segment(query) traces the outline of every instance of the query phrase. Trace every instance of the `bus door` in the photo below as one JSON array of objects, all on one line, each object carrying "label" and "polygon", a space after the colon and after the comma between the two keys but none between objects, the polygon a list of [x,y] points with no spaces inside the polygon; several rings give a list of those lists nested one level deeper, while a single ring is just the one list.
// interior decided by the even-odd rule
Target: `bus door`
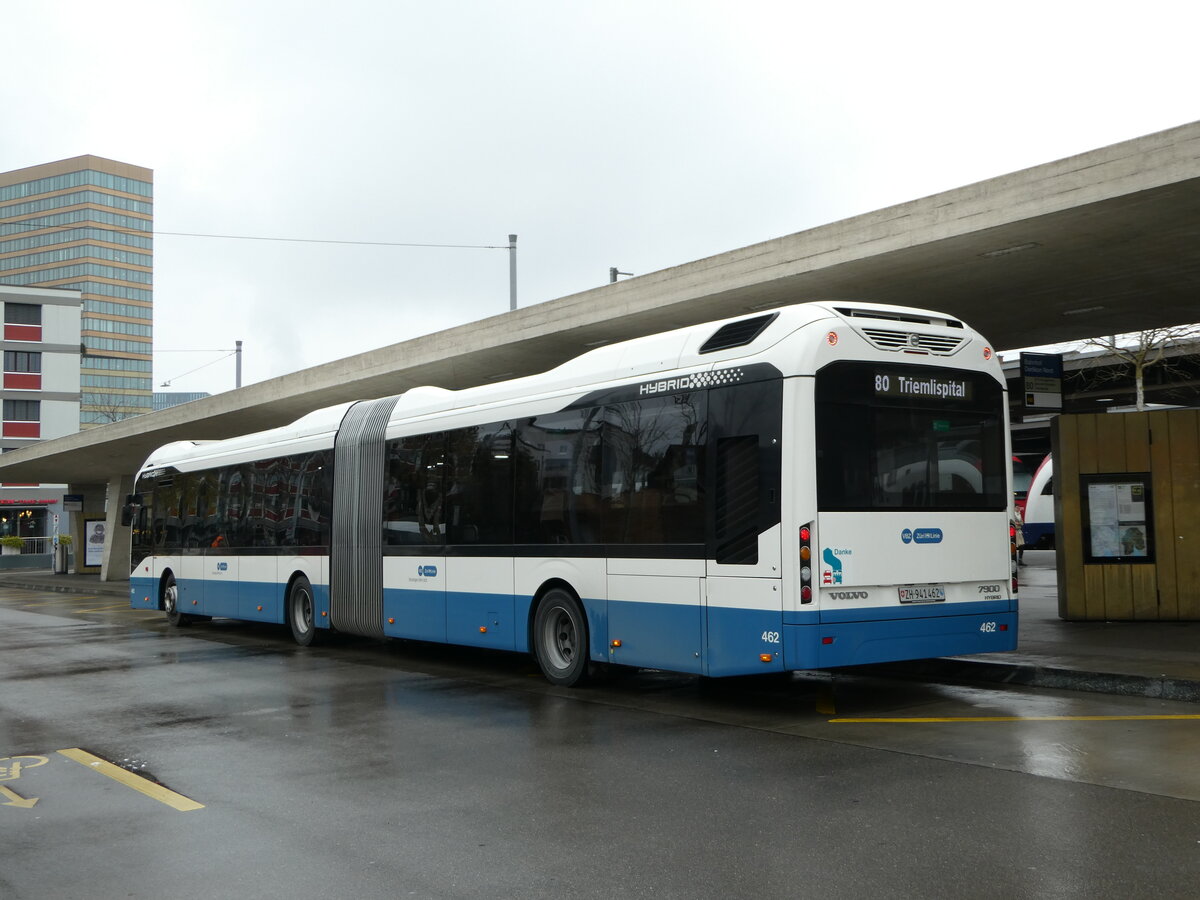
[{"label": "bus door", "polygon": [[446,543],[454,552],[447,559],[446,640],[452,643],[512,650],[516,648],[514,561],[512,557],[514,490],[514,423],[508,421],[456,430],[447,435],[444,463],[444,518]]},{"label": "bus door", "polygon": [[205,553],[205,579],[204,606],[207,615],[241,618],[260,618],[256,616],[247,617],[240,601],[241,560],[238,554],[243,547],[243,491],[245,484],[240,467],[231,466],[222,469],[216,478],[215,503],[209,503],[216,515],[209,519],[208,533],[212,535]]},{"label": "bus door", "polygon": [[389,440],[385,443],[383,481],[382,577],[383,633],[390,637],[443,642],[447,639],[446,602],[447,577],[445,495],[445,432]]},{"label": "bus door", "polygon": [[194,512],[187,526],[187,538],[192,550],[183,557],[186,585],[180,592],[179,603],[180,612],[219,617],[239,617],[238,559],[231,550],[228,537],[222,527],[222,518],[218,502],[222,492],[218,476],[212,472],[195,474],[190,480],[189,512]]},{"label": "bus door", "polygon": [[[668,395],[659,395],[607,406],[604,413],[599,492],[603,512],[601,536],[610,546],[607,562],[608,634],[614,662],[702,674],[704,659],[704,529],[705,515],[706,391],[694,390]],[[585,530],[584,493],[568,498],[576,513],[572,524]],[[577,481],[569,486],[573,492],[589,487]]]},{"label": "bus door", "polygon": [[785,664],[783,649],[783,601],[781,575],[781,490],[782,380],[775,379],[714,389],[709,392],[709,474],[710,537],[707,554],[707,649],[705,673],[714,676],[783,671]]}]

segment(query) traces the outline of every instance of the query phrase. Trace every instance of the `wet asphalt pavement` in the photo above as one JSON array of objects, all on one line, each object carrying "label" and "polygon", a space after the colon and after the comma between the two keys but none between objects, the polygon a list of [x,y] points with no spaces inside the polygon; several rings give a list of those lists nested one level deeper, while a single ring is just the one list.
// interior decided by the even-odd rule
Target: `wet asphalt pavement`
[{"label": "wet asphalt pavement", "polygon": [[858,897],[1195,897],[1200,879],[1200,709],[1193,703],[1030,689],[951,686],[837,675],[713,683],[653,672],[630,673],[598,687],[569,692],[544,683],[529,658],[408,643],[349,640],[300,651],[282,628],[219,621],[178,630],[115,599],[2,589],[0,605],[0,894],[4,900],[128,897]]}]

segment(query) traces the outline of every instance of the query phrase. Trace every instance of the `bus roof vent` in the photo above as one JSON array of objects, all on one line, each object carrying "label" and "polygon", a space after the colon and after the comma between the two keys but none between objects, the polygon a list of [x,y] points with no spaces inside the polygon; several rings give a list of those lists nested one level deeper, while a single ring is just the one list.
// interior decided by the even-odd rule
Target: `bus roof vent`
[{"label": "bus roof vent", "polygon": [[926,316],[910,313],[904,313],[873,309],[849,307],[835,307],[835,311],[848,318],[870,318],[956,328],[963,329],[964,325],[961,321],[949,318]]},{"label": "bus roof vent", "polygon": [[779,312],[736,321],[724,325],[705,341],[699,351],[700,355],[750,344],[778,317]]}]

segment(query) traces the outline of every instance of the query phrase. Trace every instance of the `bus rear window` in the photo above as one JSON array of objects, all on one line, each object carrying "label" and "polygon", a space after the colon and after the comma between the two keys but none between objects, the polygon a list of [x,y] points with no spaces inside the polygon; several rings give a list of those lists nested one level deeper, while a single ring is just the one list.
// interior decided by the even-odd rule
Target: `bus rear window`
[{"label": "bus rear window", "polygon": [[[1007,507],[1004,443],[1003,393],[997,381],[983,374],[928,367],[882,367],[874,364],[845,362],[831,365],[818,372],[816,390],[816,436],[819,509],[828,510],[1001,510]],[[902,392],[878,388],[881,383],[895,385],[899,373],[913,389]]]}]

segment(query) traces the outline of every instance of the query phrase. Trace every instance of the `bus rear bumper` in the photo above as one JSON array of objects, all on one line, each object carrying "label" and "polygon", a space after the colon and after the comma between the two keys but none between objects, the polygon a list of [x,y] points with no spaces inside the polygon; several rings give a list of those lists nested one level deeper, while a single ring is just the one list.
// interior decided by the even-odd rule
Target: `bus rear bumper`
[{"label": "bus rear bumper", "polygon": [[996,612],[987,614],[953,615],[919,618],[888,619],[820,624],[784,625],[786,668],[795,670],[828,668],[947,656],[1009,651],[1016,649],[1018,617],[1017,612]]}]

